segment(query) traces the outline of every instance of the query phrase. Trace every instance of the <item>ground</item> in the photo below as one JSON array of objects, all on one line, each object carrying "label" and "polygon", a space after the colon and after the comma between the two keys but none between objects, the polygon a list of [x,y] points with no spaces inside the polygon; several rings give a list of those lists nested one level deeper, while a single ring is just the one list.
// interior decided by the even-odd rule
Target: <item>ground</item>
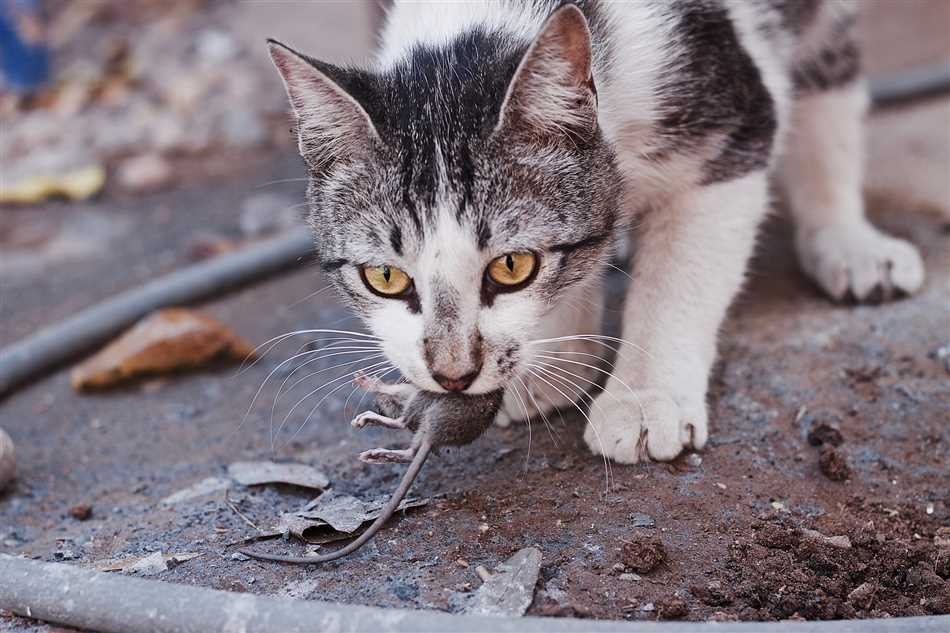
[{"label": "ground", "polygon": [[[286,371],[259,385],[308,338],[282,345],[245,372],[223,368],[141,383],[111,394],[76,395],[65,367],[0,402],[0,422],[18,446],[19,478],[0,498],[0,551],[83,565],[155,551],[203,554],[154,577],[230,590],[396,607],[455,610],[478,583],[477,565],[492,568],[521,547],[537,546],[544,558],[532,614],[608,618],[754,619],[876,617],[950,612],[947,554],[933,543],[938,529],[950,525],[950,224],[950,156],[945,131],[950,129],[950,98],[875,113],[871,118],[868,198],[876,223],[920,246],[930,275],[921,295],[882,306],[837,306],[826,301],[795,267],[788,224],[779,212],[766,228],[747,286],[725,325],[711,391],[711,441],[705,450],[674,463],[607,467],[583,447],[580,416],[566,413],[545,426],[493,428],[477,443],[430,461],[415,491],[432,502],[401,517],[362,551],[339,563],[311,569],[232,559],[228,544],[254,533],[219,492],[168,508],[159,500],[244,459],[293,460],[317,465],[330,476],[332,489],[362,497],[383,496],[394,488],[403,468],[362,465],[354,458],[360,450],[395,441],[383,430],[354,431],[347,423],[359,399],[344,387],[307,417],[312,403],[295,410],[271,450],[271,406]],[[114,293],[194,261],[197,241],[239,240],[241,207],[264,192],[289,206],[300,200],[301,182],[275,182],[301,175],[299,160],[279,148],[217,155],[224,169],[167,192],[140,196],[110,190],[98,201],[0,210],[0,238],[24,243],[23,227],[34,227],[29,245],[3,253],[14,264],[0,269],[0,345],[7,344]],[[350,328],[358,325],[327,292],[317,268],[308,266],[199,306],[256,344],[287,331],[318,327]],[[947,3],[921,3],[910,13],[883,2],[871,4],[866,30],[871,70],[891,70],[947,56]],[[252,521],[264,527],[315,494],[295,487],[233,487],[229,499]],[[659,539],[666,559],[651,571],[636,572],[630,543]],[[282,396],[276,423],[311,386],[309,382]],[[0,630],[45,630],[41,625],[0,615]],[[259,546],[273,552],[305,549],[279,539]],[[803,530],[850,538],[846,549]],[[616,311],[623,277],[612,278],[611,307]],[[84,521],[68,511],[81,503],[92,507]],[[842,460],[850,471],[838,482]]]}]

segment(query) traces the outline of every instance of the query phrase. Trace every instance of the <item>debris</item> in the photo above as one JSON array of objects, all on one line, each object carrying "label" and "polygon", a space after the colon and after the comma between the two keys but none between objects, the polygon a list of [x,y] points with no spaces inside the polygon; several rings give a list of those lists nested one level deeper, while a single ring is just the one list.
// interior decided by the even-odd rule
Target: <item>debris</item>
[{"label": "debris", "polygon": [[252,560],[250,557],[240,552],[233,552],[230,556],[230,560],[243,561],[241,562]]},{"label": "debris", "polygon": [[879,587],[876,583],[870,582],[864,582],[848,594],[847,599],[855,608],[868,610],[872,604]]},{"label": "debris", "polygon": [[520,550],[496,568],[495,572],[488,577],[473,595],[466,612],[472,614],[514,617],[523,616],[534,600],[534,590],[539,576],[542,556],[538,548],[529,547]]},{"label": "debris", "polygon": [[182,553],[165,555],[160,550],[142,557],[135,557],[114,561],[97,562],[94,567],[99,571],[108,572],[117,571],[145,576],[150,576],[165,571],[189,560],[199,557],[201,553]]},{"label": "debris", "polygon": [[74,201],[86,200],[100,191],[105,184],[106,176],[105,169],[100,165],[93,165],[53,175],[47,174],[26,177],[10,184],[0,183],[0,204],[36,204],[55,196],[61,196]]},{"label": "debris", "polygon": [[823,422],[813,424],[806,437],[809,444],[816,447],[824,445],[829,445],[835,447],[840,446],[844,441],[843,437],[839,430],[833,426]]},{"label": "debris", "polygon": [[220,322],[195,311],[179,308],[168,308],[152,313],[96,354],[73,369],[71,378],[74,389],[79,390],[111,387],[130,378],[146,374],[162,373],[201,366],[219,358],[228,358],[242,361],[253,355],[253,348]]},{"label": "debris", "polygon": [[685,618],[689,612],[688,604],[682,598],[674,595],[669,597],[658,599],[655,604],[658,619],[665,620],[677,620]]},{"label": "debris", "polygon": [[617,577],[623,581],[632,581],[637,582],[643,579],[640,575],[633,573],[622,573]]},{"label": "debris", "polygon": [[0,492],[15,479],[16,468],[15,451],[13,442],[9,435],[0,427]]},{"label": "debris", "polygon": [[476,573],[482,581],[482,582],[486,582],[491,579],[492,575],[488,569],[482,565],[478,565],[475,570]]},{"label": "debris", "polygon": [[632,520],[632,526],[636,528],[655,528],[656,524],[655,519],[651,516],[643,513],[636,512],[629,514],[629,518]]},{"label": "debris", "polygon": [[456,560],[456,563],[459,567],[464,568],[468,568],[469,566],[469,562],[464,559],[460,558]]},{"label": "debris", "polygon": [[930,353],[930,357],[937,362],[942,364],[945,371],[950,375],[950,344],[946,344],[934,350]]},{"label": "debris", "polygon": [[927,515],[932,515],[934,512],[935,507],[933,502],[928,502],[925,507],[925,511]]},{"label": "debris", "polygon": [[941,527],[936,530],[933,540],[934,546],[940,548],[950,548],[950,527]]},{"label": "debris", "polygon": [[189,487],[172,494],[162,499],[161,503],[165,505],[173,505],[188,501],[214,493],[229,488],[231,484],[230,480],[218,477],[209,477]]},{"label": "debris", "polygon": [[324,489],[329,485],[329,479],[325,474],[310,466],[304,464],[288,463],[278,463],[266,461],[259,462],[235,462],[228,466],[228,474],[239,483],[246,486],[274,483],[289,484],[307,488]]},{"label": "debris", "polygon": [[667,557],[665,548],[659,539],[642,537],[632,541],[624,541],[622,552],[622,562],[628,568],[640,573],[647,573],[653,570],[665,561]]},{"label": "debris", "polygon": [[[328,492],[295,512],[285,513],[280,516],[278,529],[310,543],[323,543],[350,538],[366,523],[378,519],[386,500],[367,502],[348,495]],[[406,499],[399,505],[397,512],[428,504],[429,499]]]},{"label": "debris", "polygon": [[135,193],[141,193],[159,190],[170,182],[172,175],[172,169],[170,165],[160,154],[150,153],[129,158],[123,161],[117,168],[117,180],[120,186],[127,191]]},{"label": "debris", "polygon": [[92,517],[92,508],[90,504],[87,504],[79,504],[69,508],[68,513],[74,519],[81,521],[85,521]]},{"label": "debris", "polygon": [[817,531],[803,528],[801,531],[803,536],[810,540],[828,545],[837,548],[848,549],[852,547],[851,541],[847,535],[842,535],[829,537]]},{"label": "debris", "polygon": [[231,499],[229,495],[230,489],[226,487],[224,498],[226,503],[232,511],[236,514],[250,527],[261,533],[265,532],[263,530],[241,511]]},{"label": "debris", "polygon": [[703,460],[701,456],[696,453],[690,453],[686,459],[688,465],[692,467],[698,467],[702,464]]},{"label": "debris", "polygon": [[851,472],[846,458],[842,452],[832,446],[824,446],[821,451],[819,458],[819,467],[821,471],[829,480],[836,481],[846,481],[850,476]]},{"label": "debris", "polygon": [[703,603],[709,606],[724,606],[732,603],[733,597],[731,593],[725,589],[720,581],[713,580],[709,582],[704,586],[694,586],[690,588],[690,592]]},{"label": "debris", "polygon": [[779,512],[789,512],[789,511],[786,505],[783,501],[775,500],[770,503],[770,506],[775,510]]}]

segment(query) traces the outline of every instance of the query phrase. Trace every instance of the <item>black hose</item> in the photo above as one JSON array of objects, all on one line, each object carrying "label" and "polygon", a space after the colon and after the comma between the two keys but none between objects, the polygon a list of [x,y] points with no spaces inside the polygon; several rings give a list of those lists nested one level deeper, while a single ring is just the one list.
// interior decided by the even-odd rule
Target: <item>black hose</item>
[{"label": "black hose", "polygon": [[251,246],[234,253],[222,255],[159,278],[86,309],[60,323],[45,328],[21,341],[0,350],[0,398],[25,381],[72,358],[113,337],[116,333],[150,312],[162,307],[185,304],[212,296],[310,259],[313,252],[313,242],[309,230],[301,230]]},{"label": "black hose", "polygon": [[934,96],[950,91],[950,62],[930,65],[920,66],[891,74],[873,78],[869,81],[872,104],[877,108],[883,108],[917,99]]}]

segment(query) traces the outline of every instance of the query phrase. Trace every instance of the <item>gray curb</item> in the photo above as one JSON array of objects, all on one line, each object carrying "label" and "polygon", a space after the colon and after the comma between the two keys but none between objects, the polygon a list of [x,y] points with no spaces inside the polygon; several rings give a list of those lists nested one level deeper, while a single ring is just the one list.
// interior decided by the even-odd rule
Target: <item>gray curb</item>
[{"label": "gray curb", "polygon": [[365,632],[370,633],[472,631],[543,633],[575,632],[716,633],[815,633],[947,633],[950,629],[950,616],[854,621],[754,623],[626,622],[533,617],[513,619],[370,607],[255,596],[103,573],[63,564],[41,562],[0,554],[0,607],[26,617],[106,633],[244,633]]}]

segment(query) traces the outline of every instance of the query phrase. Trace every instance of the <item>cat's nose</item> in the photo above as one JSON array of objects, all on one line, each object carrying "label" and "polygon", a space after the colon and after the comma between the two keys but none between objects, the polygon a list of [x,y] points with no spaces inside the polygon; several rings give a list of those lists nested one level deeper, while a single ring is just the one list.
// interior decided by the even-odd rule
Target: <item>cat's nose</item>
[{"label": "cat's nose", "polygon": [[432,374],[433,379],[441,386],[449,392],[462,392],[472,384],[479,374],[478,369],[456,378],[452,378],[437,372]]}]

